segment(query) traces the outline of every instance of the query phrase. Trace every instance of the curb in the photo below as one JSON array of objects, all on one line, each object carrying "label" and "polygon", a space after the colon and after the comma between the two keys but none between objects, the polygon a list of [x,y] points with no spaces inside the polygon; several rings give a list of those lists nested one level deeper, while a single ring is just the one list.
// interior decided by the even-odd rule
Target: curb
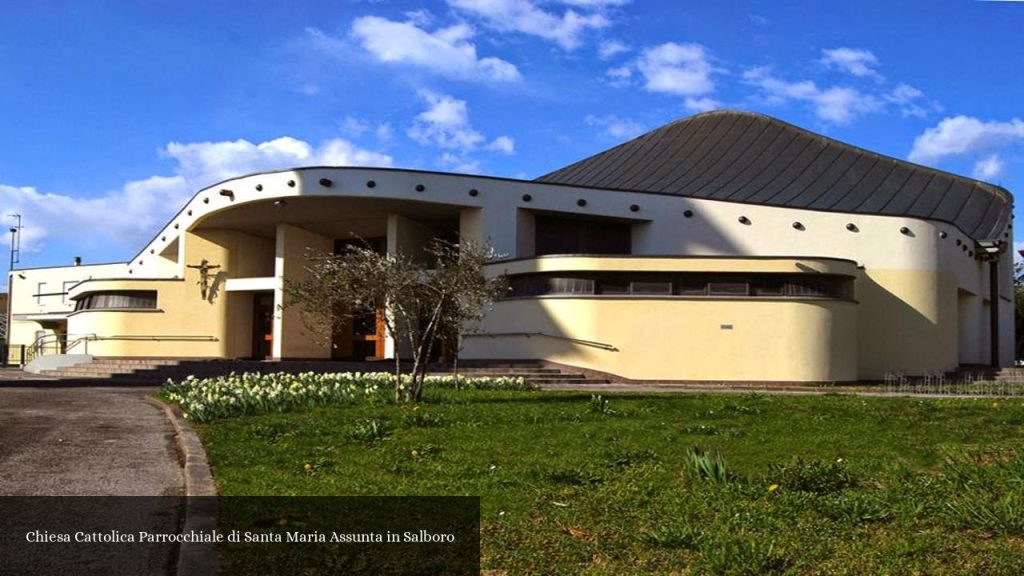
[{"label": "curb", "polygon": [[[146,397],[150,402],[162,409],[174,432],[176,445],[183,463],[183,470],[185,494],[185,506],[182,532],[212,532],[218,528],[218,502],[216,489],[205,450],[194,430],[184,419],[179,409],[152,397]],[[182,543],[179,547],[176,572],[177,576],[212,575],[217,574],[217,554],[216,545],[212,543]]]}]

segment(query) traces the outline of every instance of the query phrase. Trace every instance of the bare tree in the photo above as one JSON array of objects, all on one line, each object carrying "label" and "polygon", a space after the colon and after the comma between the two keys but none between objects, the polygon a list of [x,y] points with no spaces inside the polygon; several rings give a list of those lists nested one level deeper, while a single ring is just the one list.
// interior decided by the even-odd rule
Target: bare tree
[{"label": "bare tree", "polygon": [[[451,349],[457,352],[459,334],[468,325],[481,319],[494,299],[505,291],[505,277],[488,277],[482,267],[498,255],[490,248],[473,242],[451,243],[435,239],[426,249],[429,262],[421,264],[406,254],[380,254],[365,246],[350,245],[343,254],[310,253],[306,279],[299,281],[286,281],[286,306],[299,306],[302,322],[310,331],[328,338],[347,321],[365,314],[376,314],[382,307],[385,327],[396,342],[394,360],[396,401],[420,401],[428,364],[438,340],[447,340]],[[407,341],[413,366],[408,378],[403,378],[398,350],[398,341]]]}]

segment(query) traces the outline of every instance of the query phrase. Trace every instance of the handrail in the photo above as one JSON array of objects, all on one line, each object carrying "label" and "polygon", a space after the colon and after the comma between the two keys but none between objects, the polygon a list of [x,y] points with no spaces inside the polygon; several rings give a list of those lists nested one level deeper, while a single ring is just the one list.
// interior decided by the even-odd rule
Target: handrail
[{"label": "handrail", "polygon": [[610,351],[619,351],[619,349],[613,345],[606,343],[551,334],[540,332],[506,332],[504,333],[469,333],[463,334],[462,338],[473,337],[487,337],[491,338],[502,337],[524,337],[528,338],[536,336],[568,341],[574,343],[597,348]]},{"label": "handrail", "polygon": [[[101,336],[94,333],[86,334],[47,334],[36,338],[27,350],[26,363],[47,353],[49,345],[58,345],[64,341],[63,353],[67,353],[80,344],[84,344],[84,353],[88,355],[88,342],[115,340],[140,341],[205,341],[213,342],[218,341],[218,337],[206,335],[119,335]],[[59,352],[59,346],[53,346],[54,353]]]},{"label": "handrail", "polygon": [[[66,353],[68,346],[67,342],[68,338],[77,335],[58,333],[50,333],[37,337],[27,348],[25,361],[29,362],[39,356],[46,355],[49,345],[53,345],[54,353],[59,352],[61,343],[64,342],[64,352]],[[78,335],[80,340],[82,335]]]},{"label": "handrail", "polygon": [[135,341],[188,341],[211,342],[219,341],[217,337],[208,335],[119,335],[101,336],[94,334],[89,334],[80,337],[67,345],[66,350],[69,350],[83,342],[85,343],[85,353],[88,354],[88,343],[98,341],[120,340]]}]

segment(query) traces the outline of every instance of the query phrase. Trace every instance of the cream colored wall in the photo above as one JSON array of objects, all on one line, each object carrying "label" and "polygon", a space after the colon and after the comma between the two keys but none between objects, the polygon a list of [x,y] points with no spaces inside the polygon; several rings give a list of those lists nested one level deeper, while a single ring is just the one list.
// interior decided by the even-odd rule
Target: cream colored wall
[{"label": "cream colored wall", "polygon": [[[499,301],[480,328],[486,333],[541,332],[549,336],[472,336],[465,339],[464,358],[540,358],[606,372],[637,380],[700,380],[847,381],[857,379],[857,319],[855,303],[839,301],[736,300],[661,298],[577,298],[551,297]],[[615,352],[562,339],[574,338],[612,345]]]},{"label": "cream colored wall", "polygon": [[[855,301],[729,298],[549,296],[498,301],[479,328],[479,335],[466,337],[463,358],[517,359],[540,358],[607,372],[637,380],[722,380],[849,381],[858,379],[858,305]],[[843,275],[853,278],[862,274],[853,262],[827,259],[745,258],[542,257],[490,265],[490,274],[518,274],[538,272],[613,271],[656,272],[736,272]],[[616,347],[613,352],[565,338],[602,343]],[[518,332],[547,334],[543,336],[509,335]]]},{"label": "cream colored wall", "polygon": [[281,281],[275,291],[275,306],[273,356],[280,359],[297,358],[331,358],[330,342],[322,335],[312,334],[304,327],[297,307],[282,307],[284,300],[283,286],[286,280],[299,281],[307,277],[304,269],[307,248],[328,254],[333,252],[333,240],[299,227],[281,223],[277,228],[275,276]]},{"label": "cream colored wall", "polygon": [[184,248],[189,264],[198,264],[204,259],[218,268],[211,271],[210,289],[205,300],[201,295],[199,269],[184,267],[184,279],[127,279],[90,281],[77,285],[70,295],[74,297],[92,292],[118,290],[157,290],[157,311],[126,311],[88,310],[71,314],[68,319],[69,333],[95,334],[101,339],[89,343],[88,353],[103,356],[245,357],[251,355],[252,294],[224,290],[225,281],[229,278],[266,274],[273,266],[273,252],[267,250],[268,240],[233,230],[201,230],[184,234]]},{"label": "cream colored wall", "polygon": [[888,270],[874,269],[865,271],[856,281],[856,297],[859,303],[858,314],[860,359],[858,373],[860,379],[876,380],[884,378],[887,373],[923,374],[929,372],[942,372],[955,370],[958,365],[958,305],[956,281],[952,274],[925,270]]},{"label": "cream colored wall", "polygon": [[[63,318],[74,309],[74,302],[63,293],[65,284],[69,282],[69,287],[82,281],[95,277],[106,277],[112,275],[123,275],[126,270],[125,264],[99,264],[61,267],[22,269],[9,273],[8,286],[11,309],[15,317],[9,324],[9,341],[13,346],[30,345],[35,341],[37,332],[42,331],[51,336],[55,334],[54,326],[60,322],[55,320],[44,323],[17,318],[24,315],[45,315],[57,318]],[[46,283],[45,293],[51,294],[37,298],[39,283]]]}]

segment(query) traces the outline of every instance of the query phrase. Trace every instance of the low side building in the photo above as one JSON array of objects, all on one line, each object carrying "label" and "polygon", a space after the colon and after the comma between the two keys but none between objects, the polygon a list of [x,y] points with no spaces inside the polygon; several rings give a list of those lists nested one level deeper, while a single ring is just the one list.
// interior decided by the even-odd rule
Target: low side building
[{"label": "low side building", "polygon": [[876,154],[758,114],[718,110],[679,120],[621,145],[531,181],[394,169],[313,167],[243,176],[201,190],[128,262],[108,265],[16,270],[11,273],[11,342],[33,346],[50,338],[69,351],[105,356],[319,359],[387,358],[395,346],[378,321],[357,321],[331,341],[306,334],[294,309],[281,309],[284,281],[302,278],[307,251],[335,252],[357,236],[385,251],[419,254],[432,237],[486,241],[507,257],[490,265],[489,273],[509,275],[511,291],[464,340],[464,359],[541,359],[641,380],[849,381],[879,379],[895,371],[911,375],[954,370],[964,364],[1011,365],[1014,347],[1011,195],[1000,187]]}]

